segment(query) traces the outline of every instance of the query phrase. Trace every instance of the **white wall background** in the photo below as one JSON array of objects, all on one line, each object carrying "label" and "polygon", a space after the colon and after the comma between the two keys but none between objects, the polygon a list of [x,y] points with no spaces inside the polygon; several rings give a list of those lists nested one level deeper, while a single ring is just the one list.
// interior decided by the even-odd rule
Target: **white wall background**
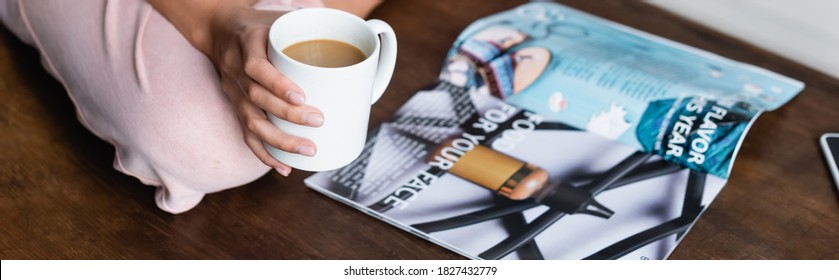
[{"label": "white wall background", "polygon": [[707,0],[698,1],[677,0],[650,0],[649,3],[674,13],[788,58],[832,76],[839,79],[839,1],[831,0]]}]

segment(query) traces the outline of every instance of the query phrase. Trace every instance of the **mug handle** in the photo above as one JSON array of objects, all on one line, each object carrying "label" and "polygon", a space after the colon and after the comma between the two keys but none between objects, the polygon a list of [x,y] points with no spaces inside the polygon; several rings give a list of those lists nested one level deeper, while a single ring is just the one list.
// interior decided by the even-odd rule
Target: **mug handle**
[{"label": "mug handle", "polygon": [[387,24],[383,21],[375,19],[371,19],[366,22],[370,29],[376,34],[381,35],[380,57],[379,57],[377,73],[374,79],[371,104],[375,103],[382,96],[390,81],[395,67],[397,48],[397,43],[394,30]]}]

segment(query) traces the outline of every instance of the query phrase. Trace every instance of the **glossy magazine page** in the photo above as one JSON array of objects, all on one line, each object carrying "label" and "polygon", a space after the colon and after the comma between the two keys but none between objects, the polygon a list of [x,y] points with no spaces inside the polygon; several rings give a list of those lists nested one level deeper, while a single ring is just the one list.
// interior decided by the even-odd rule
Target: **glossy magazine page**
[{"label": "glossy magazine page", "polygon": [[526,4],[512,10],[482,19],[469,26],[458,38],[448,54],[441,78],[456,84],[475,88],[517,106],[529,109],[548,117],[642,150],[654,153],[727,179],[736,146],[748,127],[749,121],[762,111],[772,110],[787,102],[802,90],[803,83],[754,66],[738,62],[601,19],[558,4],[545,2]]},{"label": "glossy magazine page", "polygon": [[802,84],[789,78],[635,31],[552,3],[532,3],[480,20],[468,27],[453,46],[435,86],[418,92],[397,111],[393,118],[370,133],[363,154],[351,164],[338,170],[316,173],[305,181],[310,187],[387,222],[473,259],[665,259],[724,186],[735,154],[751,124],[762,111],[778,107],[801,91]]}]

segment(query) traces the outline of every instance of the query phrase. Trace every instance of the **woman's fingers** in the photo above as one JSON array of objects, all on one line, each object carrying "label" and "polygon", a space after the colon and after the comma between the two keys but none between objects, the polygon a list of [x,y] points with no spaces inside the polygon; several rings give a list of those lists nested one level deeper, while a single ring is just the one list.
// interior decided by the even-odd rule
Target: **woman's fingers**
[{"label": "woman's fingers", "polygon": [[316,149],[313,143],[305,139],[290,135],[284,133],[270,122],[267,118],[264,111],[251,102],[237,83],[228,77],[222,77],[221,83],[223,90],[227,93],[235,107],[242,126],[244,142],[248,146],[261,162],[273,168],[279,173],[286,176],[291,172],[291,168],[277,160],[269,153],[264,145],[264,143],[278,148],[288,152],[297,153],[300,151],[305,155],[313,155]]},{"label": "woman's fingers", "polygon": [[307,126],[318,127],[322,125],[324,119],[322,113],[316,108],[304,105],[293,105],[271,93],[270,91],[257,82],[244,75],[240,77],[241,82],[240,86],[248,100],[257,106],[263,109],[267,112],[277,117],[288,121],[294,123]]},{"label": "woman's fingers", "polygon": [[285,176],[291,172],[290,168],[272,157],[265,147],[262,145],[262,141],[252,132],[246,126],[248,116],[244,112],[251,111],[258,111],[258,109],[245,109],[248,107],[256,107],[250,104],[242,93],[237,84],[226,76],[222,76],[221,85],[224,92],[227,93],[231,101],[235,106],[239,120],[242,126],[243,139],[245,143],[251,150],[258,159],[266,165],[272,167],[279,173]]},{"label": "woman's fingers", "polygon": [[259,30],[255,29],[244,32],[240,35],[240,42],[242,45],[242,56],[244,73],[275,95],[283,99],[290,104],[299,106],[305,104],[305,96],[302,90],[293,82],[280,73],[268,60],[266,47],[267,45],[267,30]]},{"label": "woman's fingers", "polygon": [[288,176],[291,172],[291,168],[272,157],[265,147],[263,146],[263,142],[259,140],[255,134],[251,132],[246,129],[243,130],[244,136],[244,141],[247,146],[251,149],[258,159],[268,166],[272,167],[279,173],[284,176]]},{"label": "woman's fingers", "polygon": [[316,146],[310,140],[288,134],[278,128],[266,118],[265,114],[260,110],[254,106],[244,105],[240,112],[243,116],[246,129],[250,132],[254,133],[257,138],[269,145],[290,153],[297,153],[306,156],[314,156],[316,152]]},{"label": "woman's fingers", "polygon": [[253,29],[242,33],[239,38],[242,48],[242,60],[244,76],[239,77],[240,85],[253,103],[270,113],[280,118],[298,124],[316,127],[321,126],[324,118],[321,112],[316,108],[305,106],[305,97],[300,88],[280,73],[268,60],[266,51],[267,39],[267,30]]},{"label": "woman's fingers", "polygon": [[286,133],[269,121],[266,114],[270,114],[284,120],[297,124],[315,127],[322,126],[324,119],[322,112],[316,108],[305,105],[305,95],[299,87],[279,72],[268,60],[266,47],[267,41],[268,25],[242,29],[227,41],[227,48],[213,54],[214,60],[222,78],[221,85],[235,107],[243,127],[244,142],[263,163],[274,168],[279,174],[288,175],[292,168],[272,157],[265,145],[271,146],[284,151],[313,157],[317,151],[312,141]]}]

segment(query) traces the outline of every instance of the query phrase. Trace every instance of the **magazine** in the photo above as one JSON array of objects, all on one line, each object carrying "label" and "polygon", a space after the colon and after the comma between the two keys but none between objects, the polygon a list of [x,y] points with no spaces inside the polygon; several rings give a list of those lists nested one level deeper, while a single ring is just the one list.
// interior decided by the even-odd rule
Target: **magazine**
[{"label": "magazine", "polygon": [[737,151],[748,130],[761,112],[779,108],[802,90],[802,82],[642,32],[554,3],[532,2],[474,22],[457,39],[447,57],[438,80],[430,88],[418,91],[391,118],[372,131],[359,158],[344,168],[315,174],[304,180],[309,187],[404,230],[472,259],[666,259],[725,185]]}]

